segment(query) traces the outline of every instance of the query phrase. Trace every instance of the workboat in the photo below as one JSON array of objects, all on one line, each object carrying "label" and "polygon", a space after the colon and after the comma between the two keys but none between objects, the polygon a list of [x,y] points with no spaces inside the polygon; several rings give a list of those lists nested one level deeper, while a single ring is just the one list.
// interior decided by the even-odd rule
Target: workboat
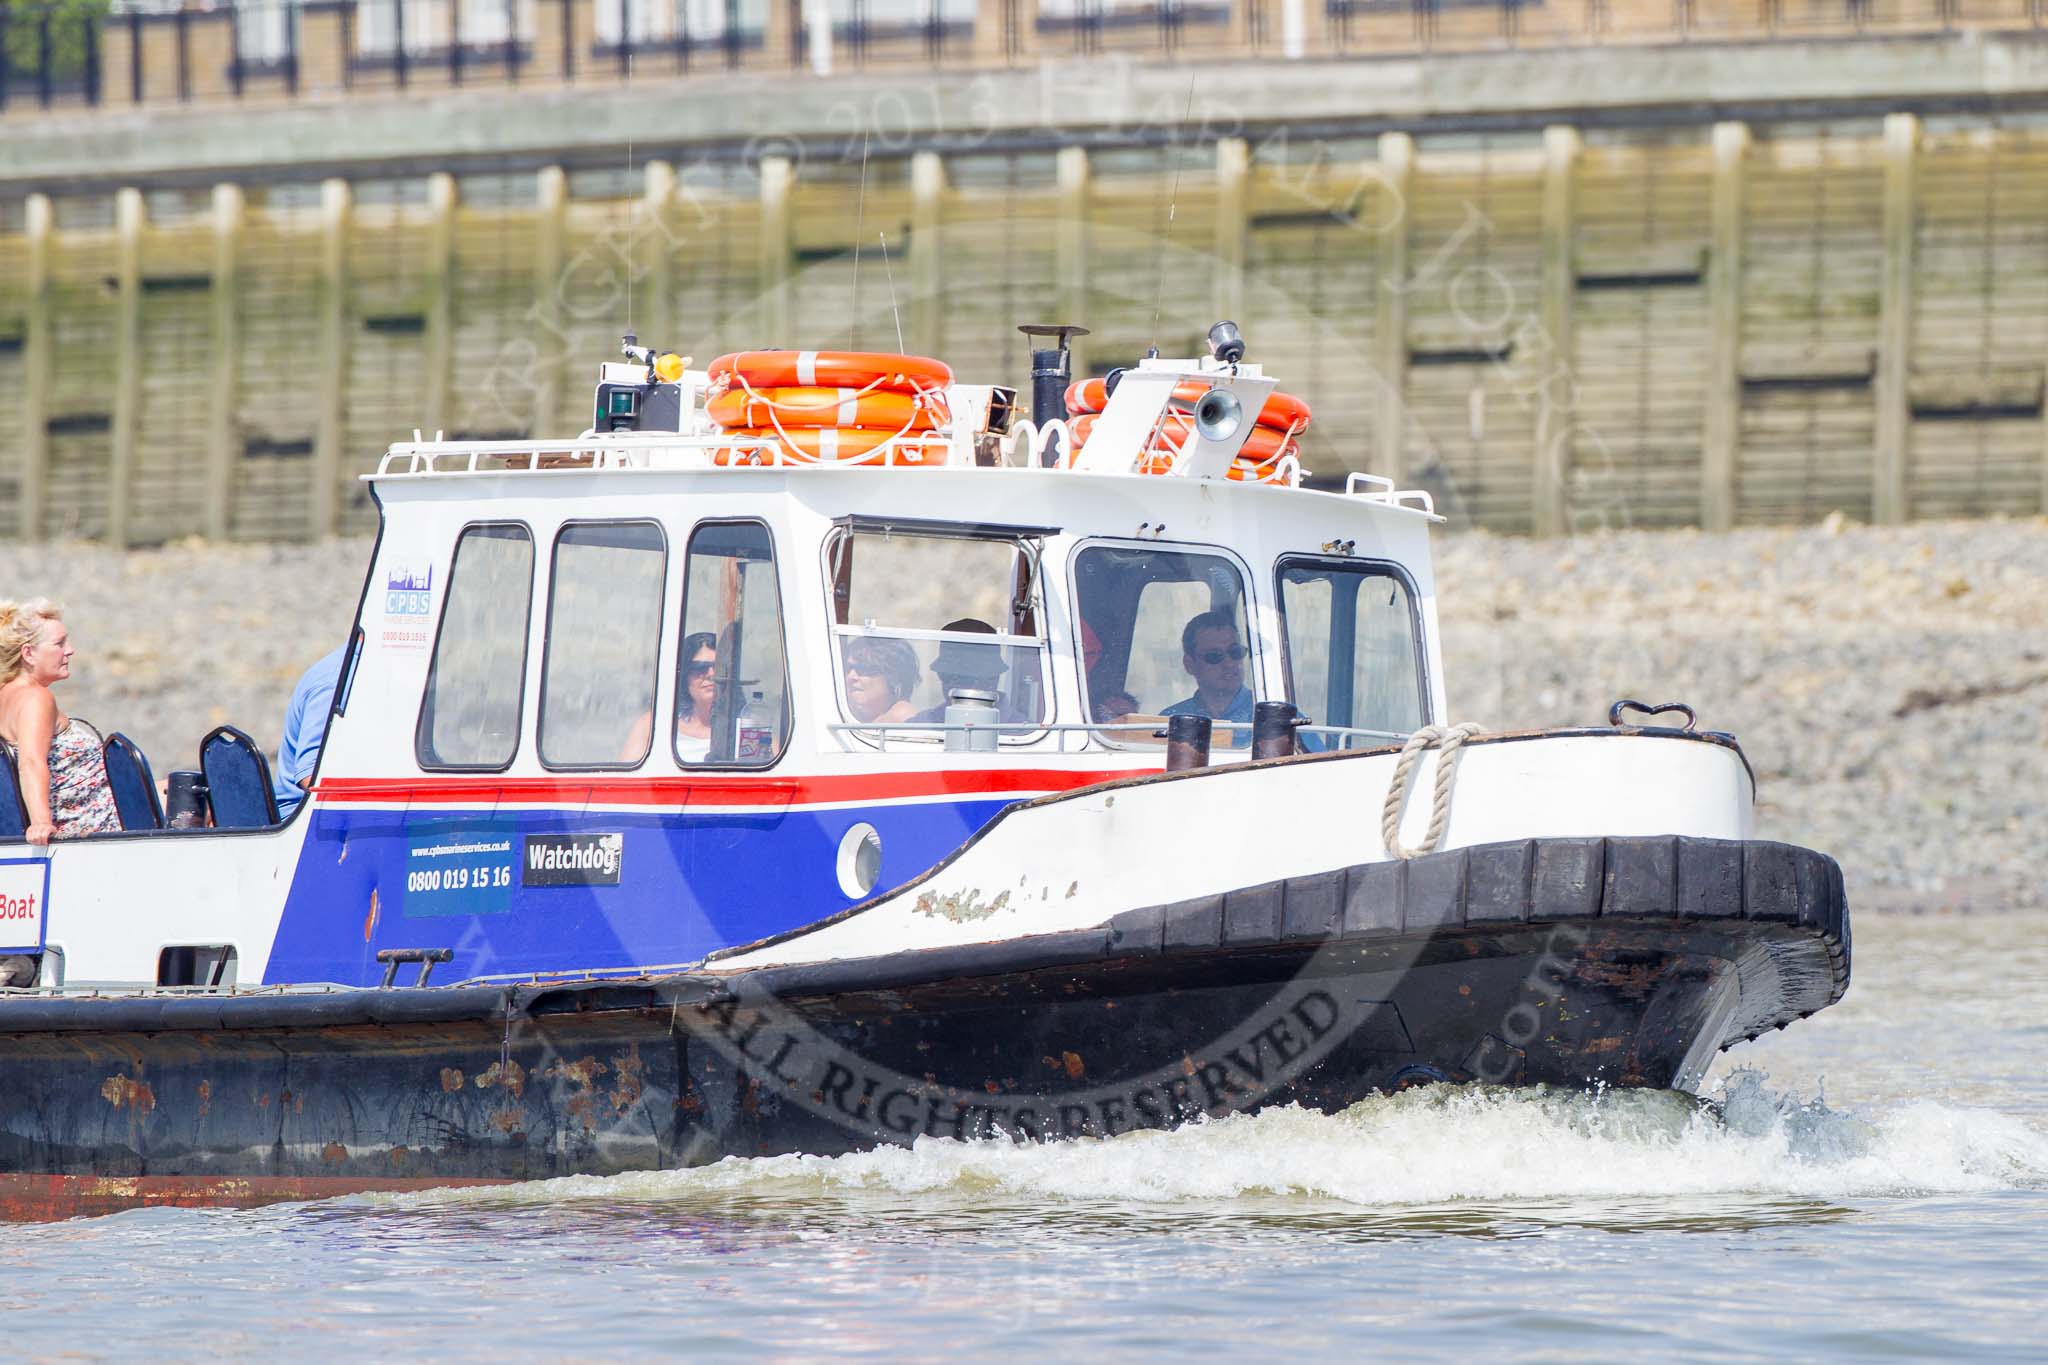
[{"label": "workboat", "polygon": [[1625,704],[1580,729],[1493,730],[1451,722],[1430,559],[1431,498],[1365,475],[1311,484],[1299,464],[1307,404],[1278,391],[1225,322],[1195,359],[1149,358],[1070,384],[1068,327],[1032,331],[1031,417],[1010,387],[960,383],[941,362],[898,354],[750,351],[694,365],[636,343],[601,368],[591,428],[570,440],[399,443],[366,476],[381,523],[308,796],[279,821],[263,755],[233,726],[207,735],[197,770],[170,773],[167,819],[145,754],[109,740],[123,831],[31,847],[17,799],[0,812],[0,942],[17,985],[0,997],[0,1209],[37,1217],[148,1203],[251,1203],[352,1191],[597,1174],[929,1140],[1102,1139],[1290,1103],[1331,1111],[1410,1084],[1696,1087],[1716,1052],[1838,1001],[1849,980],[1849,934],[1840,868],[1824,854],[1753,837],[1754,774],[1733,737],[1697,728],[1689,709]]}]

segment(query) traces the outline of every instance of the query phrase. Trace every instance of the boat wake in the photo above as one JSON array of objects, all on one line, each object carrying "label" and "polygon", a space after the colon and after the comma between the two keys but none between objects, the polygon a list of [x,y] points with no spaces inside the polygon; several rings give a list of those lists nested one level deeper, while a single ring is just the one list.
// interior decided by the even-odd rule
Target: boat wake
[{"label": "boat wake", "polygon": [[1742,1071],[1712,1100],[1672,1091],[1580,1091],[1437,1085],[1365,1100],[1334,1116],[1287,1107],[1164,1131],[1045,1145],[925,1139],[915,1145],[834,1157],[730,1158],[702,1168],[369,1198],[398,1206],[550,1204],[589,1200],[623,1203],[716,1200],[847,1200],[910,1195],[982,1203],[1170,1205],[1240,1199],[1368,1207],[1742,1195],[1824,1199],[2048,1188],[2048,1131],[2022,1118],[1923,1099],[1872,1114],[1851,1113],[1769,1089],[1761,1072]]}]

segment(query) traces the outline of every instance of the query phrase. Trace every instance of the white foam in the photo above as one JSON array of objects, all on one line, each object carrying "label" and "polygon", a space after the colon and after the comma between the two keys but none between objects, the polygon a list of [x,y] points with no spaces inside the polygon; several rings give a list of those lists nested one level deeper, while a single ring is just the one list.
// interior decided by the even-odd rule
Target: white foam
[{"label": "white foam", "polygon": [[1759,1073],[1738,1072],[1714,1105],[1673,1091],[1570,1091],[1434,1086],[1368,1099],[1335,1116],[1288,1106],[1160,1132],[1042,1145],[936,1140],[837,1157],[732,1158],[699,1169],[571,1179],[394,1197],[400,1203],[551,1202],[593,1198],[633,1201],[744,1195],[768,1198],[824,1194],[1030,1196],[1035,1200],[1173,1202],[1279,1196],[1376,1207],[1482,1201],[1746,1194],[1835,1198],[2048,1188],[2048,1129],[2007,1114],[1919,1100],[1871,1116],[1844,1113],[1767,1090]]}]

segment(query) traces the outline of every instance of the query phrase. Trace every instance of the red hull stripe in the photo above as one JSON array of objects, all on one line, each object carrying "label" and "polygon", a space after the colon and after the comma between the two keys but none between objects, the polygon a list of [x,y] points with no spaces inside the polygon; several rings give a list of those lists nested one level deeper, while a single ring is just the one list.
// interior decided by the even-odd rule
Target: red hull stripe
[{"label": "red hull stripe", "polygon": [[81,1216],[95,1216],[141,1207],[253,1207],[287,1201],[317,1200],[365,1192],[413,1192],[437,1188],[496,1186],[517,1182],[497,1178],[333,1176],[83,1176],[36,1174],[0,1174],[0,1222],[52,1221]]},{"label": "red hull stripe", "polygon": [[514,803],[575,805],[722,806],[777,806],[835,803],[876,803],[924,797],[979,797],[1067,791],[1089,785],[1148,775],[1158,768],[1126,770],[1020,769],[981,769],[789,777],[749,777],[727,774],[699,778],[586,776],[507,777],[329,778],[318,781],[316,791],[322,803],[343,805],[405,802],[417,805],[489,806]]}]

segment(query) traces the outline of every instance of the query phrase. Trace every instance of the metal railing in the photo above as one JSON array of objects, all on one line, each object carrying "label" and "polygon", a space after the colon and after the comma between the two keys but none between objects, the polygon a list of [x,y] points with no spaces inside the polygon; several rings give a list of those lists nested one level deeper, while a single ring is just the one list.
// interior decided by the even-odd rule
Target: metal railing
[{"label": "metal railing", "polygon": [[62,104],[98,104],[101,98],[101,30],[104,20],[104,5],[92,0],[0,0],[0,110],[25,101],[46,108]]},{"label": "metal railing", "polygon": [[1138,56],[1370,57],[1526,48],[1825,38],[1959,31],[2037,31],[2048,25],[2047,0],[1208,0],[784,0],[0,0],[0,112],[87,106],[291,97],[458,86],[614,80],[621,74],[661,77],[743,69],[824,74],[873,67],[987,69],[1114,52]]}]

